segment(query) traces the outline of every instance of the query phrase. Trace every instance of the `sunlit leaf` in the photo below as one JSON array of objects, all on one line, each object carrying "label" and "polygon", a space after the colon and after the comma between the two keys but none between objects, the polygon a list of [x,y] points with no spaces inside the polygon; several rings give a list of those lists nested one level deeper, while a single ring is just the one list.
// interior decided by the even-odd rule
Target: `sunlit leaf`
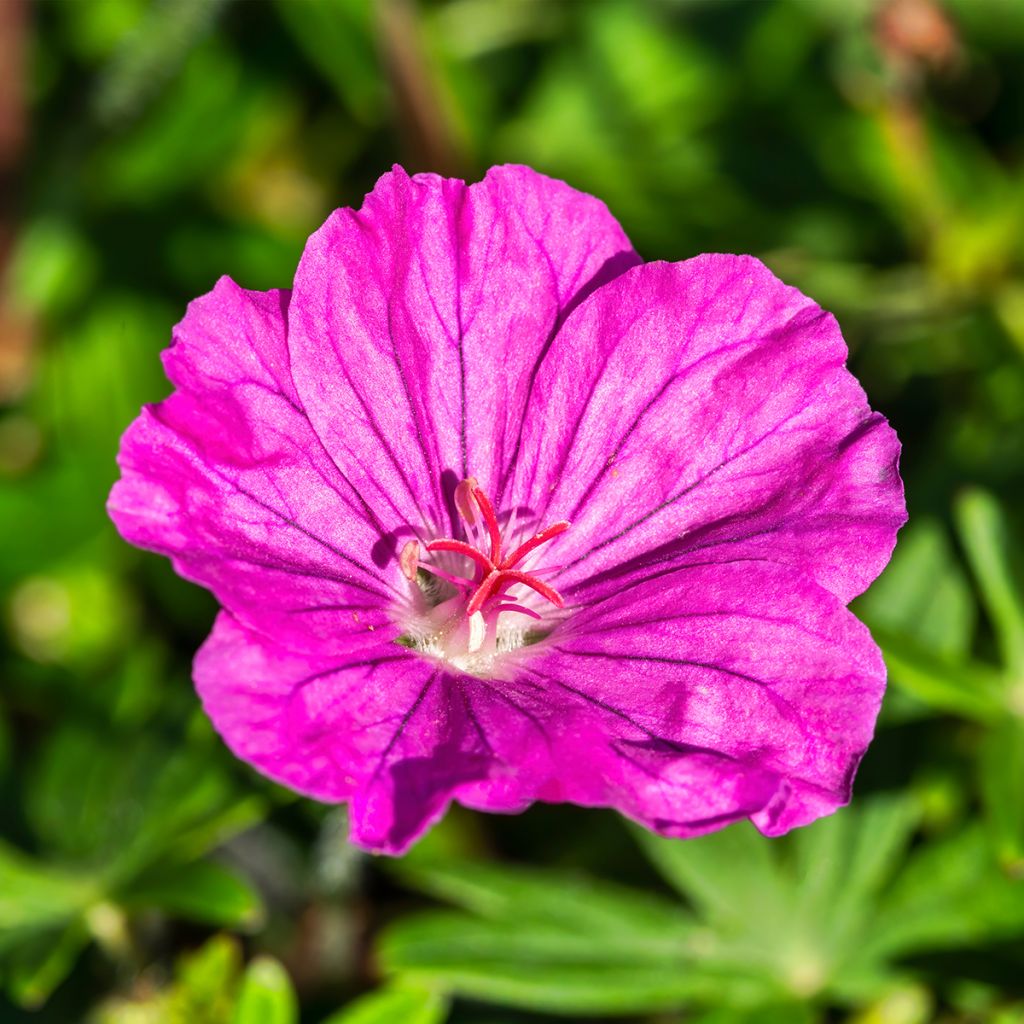
[{"label": "sunlit leaf", "polygon": [[1024,721],[1015,717],[1006,721],[988,734],[983,741],[980,760],[981,788],[988,822],[997,854],[1004,867],[1013,877],[1024,878]]},{"label": "sunlit leaf", "polygon": [[872,633],[882,649],[892,682],[934,709],[985,722],[998,721],[1005,713],[1005,686],[1001,675],[989,667],[976,663],[962,663],[939,657],[913,640],[876,626]]},{"label": "sunlit leaf", "polygon": [[391,985],[361,997],[339,1012],[330,1016],[323,1024],[404,1024],[439,1024],[447,1018],[447,1000],[436,991],[398,983]]},{"label": "sunlit leaf", "polygon": [[1020,570],[1019,556],[1004,512],[994,496],[982,490],[968,490],[961,495],[956,505],[957,520],[961,538],[987,609],[993,624],[1005,664],[1012,673],[1024,670],[1024,583],[1018,574]]},{"label": "sunlit leaf", "polygon": [[278,961],[266,956],[258,957],[251,962],[243,976],[232,1024],[297,1024],[298,1018],[297,998],[287,973]]},{"label": "sunlit leaf", "polygon": [[970,586],[963,571],[958,564],[945,532],[937,521],[924,519],[912,522],[900,532],[898,544],[891,561],[882,575],[856,603],[856,612],[872,627],[883,627],[891,634],[897,634],[914,641],[922,648],[939,657],[958,659],[968,654],[973,637],[977,612]]},{"label": "sunlit leaf", "polygon": [[100,892],[97,879],[86,874],[61,870],[37,861],[25,855],[8,845],[0,843],[0,949],[16,940],[19,935],[63,922],[81,911],[97,898]]},{"label": "sunlit leaf", "polygon": [[418,888],[491,919],[548,924],[567,931],[585,934],[590,942],[601,941],[634,949],[644,948],[676,949],[690,938],[693,926],[679,907],[638,892],[566,872],[544,871],[448,858],[430,860],[415,855],[396,865],[396,871]]},{"label": "sunlit leaf", "polygon": [[741,822],[715,833],[685,842],[660,837],[638,828],[633,832],[655,866],[678,891],[697,906],[708,919],[726,928],[743,925],[752,919],[762,921],[769,930],[777,922],[788,919],[791,912],[792,891],[776,865],[770,843],[747,822]]},{"label": "sunlit leaf", "polygon": [[674,963],[668,949],[658,958],[641,948],[627,960],[620,949],[609,949],[602,940],[571,929],[535,924],[514,928],[507,922],[484,922],[456,914],[435,913],[406,919],[391,927],[380,942],[380,956],[386,969],[418,981],[470,997],[534,1009],[576,1014],[638,1012],[678,1006],[695,997],[707,997],[724,985],[737,986],[736,980],[688,971],[681,954]]}]

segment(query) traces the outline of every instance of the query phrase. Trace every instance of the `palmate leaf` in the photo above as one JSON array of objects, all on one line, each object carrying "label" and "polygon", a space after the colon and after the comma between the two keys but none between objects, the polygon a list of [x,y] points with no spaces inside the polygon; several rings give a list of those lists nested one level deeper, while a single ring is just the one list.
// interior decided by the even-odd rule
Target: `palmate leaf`
[{"label": "palmate leaf", "polygon": [[[773,984],[791,997],[811,997],[832,990],[868,928],[876,893],[891,877],[909,841],[916,817],[912,806],[904,801],[877,799],[854,812],[844,811],[798,831],[783,842],[765,840],[746,822],[697,840],[680,843],[635,830],[636,838],[668,881],[701,911],[722,941],[714,956],[722,964],[746,965],[763,976],[765,993],[771,993]],[[886,972],[864,969],[857,980],[871,986]]]},{"label": "palmate leaf", "polygon": [[536,1010],[580,1014],[613,1014],[661,1010],[676,1007],[696,998],[710,998],[726,979],[686,972],[684,955],[656,957],[639,953],[626,957],[621,949],[609,949],[602,939],[573,931],[570,920],[563,928],[531,922],[518,923],[514,920],[484,921],[461,914],[436,912],[407,918],[388,929],[378,946],[381,962],[386,970],[469,997]]},{"label": "palmate leaf", "polygon": [[387,931],[379,947],[384,967],[414,980],[470,996],[536,1009],[575,1013],[618,1013],[665,1009],[715,990],[722,978],[693,974],[683,969],[712,936],[697,925],[683,907],[665,903],[650,895],[560,872],[516,868],[447,859],[441,862],[418,859],[414,853],[406,862],[398,862],[394,869],[409,883],[465,907],[471,914],[439,912],[405,918]]},{"label": "palmate leaf", "polygon": [[465,908],[405,918],[384,932],[378,949],[385,970],[473,998],[549,1012],[601,1015],[717,1006],[743,1020],[746,1012],[780,1013],[798,1021],[815,1006],[882,1000],[906,980],[901,956],[1024,934],[1024,904],[1008,879],[999,872],[991,849],[980,829],[908,851],[919,817],[918,806],[910,798],[874,797],[780,840],[767,840],[745,823],[693,841],[670,840],[633,830],[644,851],[685,903],[552,872],[459,861],[435,863],[415,857],[395,868],[407,883]]},{"label": "palmate leaf", "polygon": [[872,918],[870,933],[865,935],[861,955],[865,957],[891,957],[925,951],[968,947],[1024,934],[1024,901],[1020,884],[1008,879],[996,867],[992,848],[981,826],[972,826],[944,840],[920,847],[885,893]]},{"label": "palmate leaf", "polygon": [[682,842],[662,838],[639,828],[634,830],[635,836],[650,859],[672,886],[695,906],[709,923],[725,932],[747,927],[751,920],[764,921],[769,929],[791,910],[791,892],[774,859],[770,848],[751,825],[744,822],[694,841]]},{"label": "palmate leaf", "polygon": [[570,872],[542,871],[466,860],[449,856],[442,859],[428,859],[414,852],[395,866],[395,872],[416,888],[478,914],[482,918],[499,921],[513,918],[548,926],[604,942],[623,942],[631,948],[649,947],[652,953],[675,951],[693,939],[695,923],[677,907],[670,906],[653,896]]},{"label": "palmate leaf", "polygon": [[837,952],[856,948],[864,932],[870,929],[870,917],[879,894],[902,862],[918,819],[917,807],[910,800],[888,797],[875,797],[853,812],[840,812],[810,827],[796,831],[791,837],[797,914],[823,936],[827,934]]},{"label": "palmate leaf", "polygon": [[39,1005],[69,971],[80,952],[94,937],[118,954],[121,940],[104,923],[123,929],[127,915],[149,908],[208,924],[250,929],[262,919],[261,901],[251,887],[227,868],[198,858],[263,815],[261,799],[253,797],[239,799],[229,779],[219,770],[202,743],[184,740],[174,748],[150,740],[125,741],[71,727],[58,731],[48,743],[30,779],[26,812],[48,859],[32,858],[0,845],[0,969],[11,997],[24,1005]]}]

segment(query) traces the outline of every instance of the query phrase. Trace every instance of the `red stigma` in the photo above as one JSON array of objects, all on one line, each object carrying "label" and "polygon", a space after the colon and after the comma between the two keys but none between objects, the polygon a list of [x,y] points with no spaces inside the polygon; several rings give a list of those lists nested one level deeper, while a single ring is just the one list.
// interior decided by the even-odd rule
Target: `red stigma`
[{"label": "red stigma", "polygon": [[[470,528],[481,523],[482,530],[471,530],[486,552],[468,542],[446,537],[440,538],[425,545],[427,552],[449,552],[462,555],[471,560],[476,568],[474,580],[461,579],[417,561],[423,568],[464,588],[469,595],[466,606],[467,617],[479,613],[492,601],[500,601],[507,588],[519,584],[529,588],[560,609],[564,606],[564,599],[555,589],[532,574],[516,568],[529,553],[566,531],[570,524],[565,521],[556,522],[542,530],[507,554],[503,550],[500,526],[491,501],[471,476],[456,487],[455,502],[460,515]],[[496,604],[495,611],[519,611],[532,617],[539,617],[531,609],[517,607],[512,597],[510,603]],[[402,567],[407,576],[418,550],[413,551],[411,542],[403,552]]]}]

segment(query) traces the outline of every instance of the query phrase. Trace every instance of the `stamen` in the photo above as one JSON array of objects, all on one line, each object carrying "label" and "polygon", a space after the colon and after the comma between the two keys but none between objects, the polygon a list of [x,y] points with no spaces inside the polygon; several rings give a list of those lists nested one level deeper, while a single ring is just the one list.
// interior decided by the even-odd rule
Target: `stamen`
[{"label": "stamen", "polygon": [[483,569],[485,573],[493,571],[495,567],[492,561],[479,551],[464,542],[447,538],[443,538],[426,544],[427,550],[431,552],[440,551],[448,551],[458,553],[470,558],[478,564]]},{"label": "stamen", "polygon": [[499,605],[494,608],[495,615],[505,612],[518,612],[540,621],[543,617],[537,612],[532,609],[515,604],[509,603]]},{"label": "stamen", "polygon": [[503,579],[509,579],[527,586],[535,591],[559,608],[564,607],[564,599],[555,589],[530,574],[516,570],[501,570],[499,574]]},{"label": "stamen", "polygon": [[501,554],[501,541],[500,528],[491,502],[479,486],[473,485],[472,493],[476,500],[489,533],[491,542],[491,552],[490,557],[492,562],[497,564]]},{"label": "stamen", "polygon": [[428,563],[420,562],[419,568],[433,575],[450,583],[459,589],[465,590],[473,587],[473,581],[455,575]]},{"label": "stamen", "polygon": [[474,653],[480,650],[483,645],[486,634],[486,623],[482,614],[479,611],[469,616],[469,636],[467,645],[469,653]]},{"label": "stamen", "polygon": [[467,607],[467,614],[471,616],[480,609],[501,581],[503,575],[498,569],[493,569],[485,578],[472,596]]},{"label": "stamen", "polygon": [[404,545],[400,553],[399,562],[402,573],[410,582],[415,582],[417,575],[419,564],[419,543],[415,540],[411,540]]},{"label": "stamen", "polygon": [[456,507],[461,516],[470,526],[476,522],[476,512],[473,502],[473,492],[479,487],[475,477],[469,477],[456,485],[454,500]]},{"label": "stamen", "polygon": [[538,547],[569,529],[570,523],[566,521],[560,521],[546,528],[524,543],[518,548],[501,563],[500,568],[504,570],[512,568],[529,553]]},{"label": "stamen", "polygon": [[[425,551],[432,553],[445,552],[468,558],[475,568],[474,579],[457,575],[421,560],[420,544],[413,540],[404,545],[399,556],[400,569],[408,580],[415,582],[420,569],[448,582],[459,591],[465,601],[463,612],[467,619],[468,634],[462,633],[471,655],[479,652],[487,642],[489,622],[495,622],[502,612],[516,612],[539,621],[543,616],[534,609],[518,603],[516,596],[504,593],[511,587],[525,586],[558,608],[564,607],[564,600],[557,590],[538,578],[539,571],[514,568],[541,546],[568,530],[570,525],[566,520],[549,525],[518,546],[508,556],[503,555],[501,529],[492,503],[473,477],[468,477],[456,486],[454,498],[457,511],[465,523],[466,541],[443,536],[426,544]],[[513,533],[518,511],[516,507],[508,518],[507,533]]]}]

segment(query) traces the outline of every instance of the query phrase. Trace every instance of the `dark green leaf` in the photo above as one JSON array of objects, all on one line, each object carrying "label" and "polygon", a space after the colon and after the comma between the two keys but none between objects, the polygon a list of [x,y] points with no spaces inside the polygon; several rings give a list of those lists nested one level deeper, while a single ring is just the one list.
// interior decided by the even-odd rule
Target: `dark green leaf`
[{"label": "dark green leaf", "polygon": [[207,860],[190,864],[161,866],[155,870],[135,880],[118,894],[119,901],[127,908],[156,907],[174,915],[210,924],[252,929],[262,921],[263,909],[259,895],[241,877],[219,864]]},{"label": "dark green leaf", "polygon": [[61,931],[42,934],[20,943],[7,964],[7,987],[12,1000],[28,1008],[39,1008],[70,972],[80,953],[92,938],[81,920],[75,920]]}]

